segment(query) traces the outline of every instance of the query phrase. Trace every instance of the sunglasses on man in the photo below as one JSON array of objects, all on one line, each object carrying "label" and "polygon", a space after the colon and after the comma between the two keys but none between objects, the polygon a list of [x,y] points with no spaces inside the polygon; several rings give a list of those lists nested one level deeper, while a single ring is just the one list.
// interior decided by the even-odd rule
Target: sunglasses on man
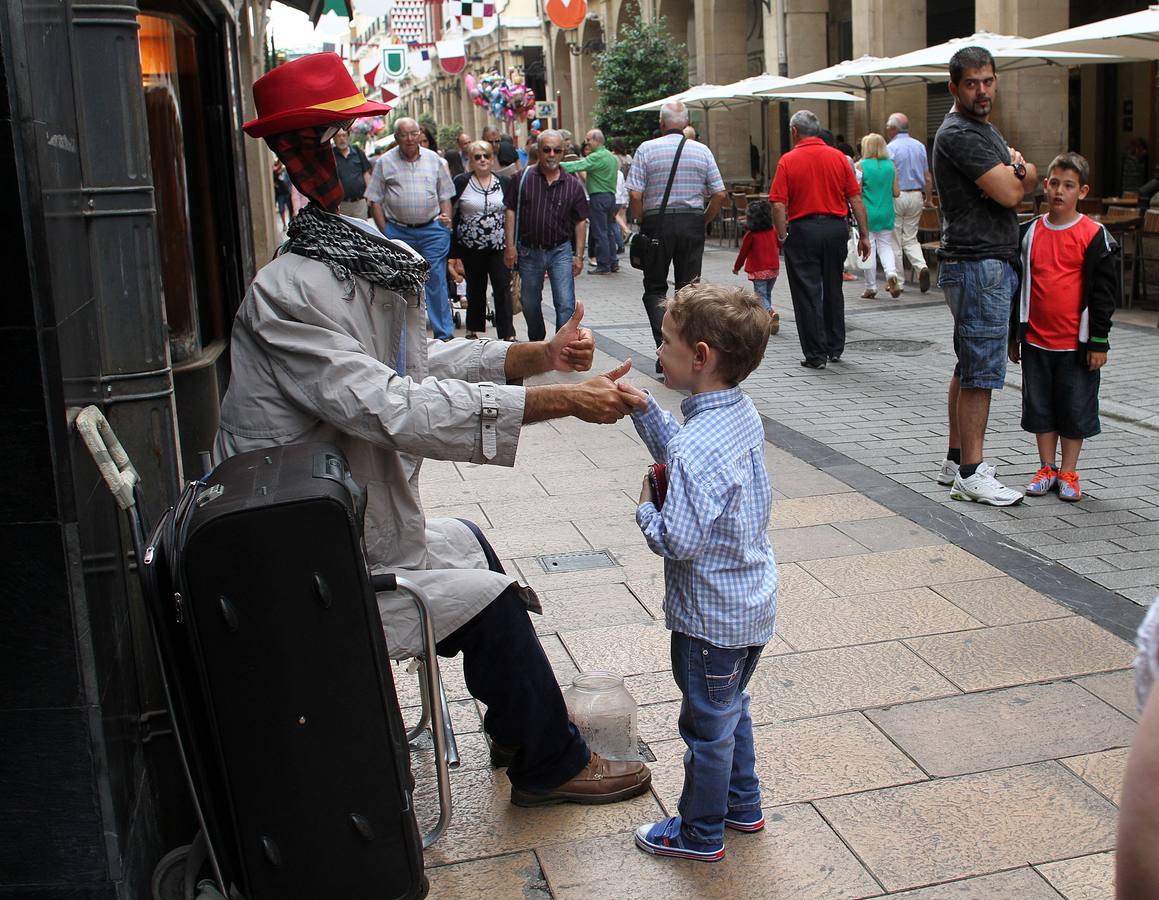
[{"label": "sunglasses on man", "polygon": [[561,154],[563,151],[562,147],[545,146],[541,144],[539,147],[539,152],[551,155]]}]

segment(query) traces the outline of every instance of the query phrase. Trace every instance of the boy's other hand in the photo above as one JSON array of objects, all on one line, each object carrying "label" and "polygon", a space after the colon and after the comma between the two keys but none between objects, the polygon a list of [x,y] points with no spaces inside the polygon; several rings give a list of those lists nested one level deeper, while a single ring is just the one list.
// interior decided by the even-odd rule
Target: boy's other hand
[{"label": "boy's other hand", "polygon": [[548,344],[549,363],[552,371],[575,372],[588,371],[592,365],[594,354],[594,339],[590,330],[580,326],[584,313],[583,303],[577,301],[575,311],[569,321],[557,331]]},{"label": "boy's other hand", "polygon": [[655,503],[655,498],[650,477],[645,474],[639,500],[639,504],[650,503]]},{"label": "boy's other hand", "polygon": [[1020,345],[1016,342],[1010,342],[1008,345],[1008,358],[1010,362],[1016,365],[1020,363]]},{"label": "boy's other hand", "polygon": [[1095,371],[1103,367],[1106,363],[1108,354],[1104,351],[1087,351],[1087,363],[1090,371]]}]

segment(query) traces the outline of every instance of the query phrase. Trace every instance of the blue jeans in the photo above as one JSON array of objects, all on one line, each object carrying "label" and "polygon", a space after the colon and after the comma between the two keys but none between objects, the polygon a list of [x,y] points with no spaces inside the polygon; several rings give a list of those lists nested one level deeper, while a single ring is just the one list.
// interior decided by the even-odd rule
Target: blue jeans
[{"label": "blue jeans", "polygon": [[678,722],[680,734],[688,748],[684,756],[685,780],[678,807],[686,837],[717,847],[723,842],[725,813],[760,809],[761,801],[759,782],[755,772],[755,756],[747,686],[763,647],[721,648],[695,637],[676,632],[671,636],[671,656],[675,681],[683,696]]},{"label": "blue jeans", "polygon": [[610,271],[618,266],[618,257],[614,233],[617,227],[614,220],[616,208],[614,192],[596,192],[589,195],[590,211],[589,223],[594,239],[595,253],[599,271]]},{"label": "blue jeans", "polygon": [[751,282],[755,293],[761,299],[766,310],[772,311],[772,292],[776,279],[756,279]]},{"label": "blue jeans", "polygon": [[1009,323],[1018,288],[1018,278],[1012,265],[1008,261],[997,259],[946,261],[941,262],[938,281],[954,319],[953,344],[958,360],[954,372],[960,379],[961,387],[969,389],[1002,389],[1005,380],[1008,348]]},{"label": "blue jeans", "polygon": [[520,244],[518,251],[518,264],[521,281],[520,299],[528,331],[528,339],[534,341],[546,339],[545,325],[541,306],[545,272],[550,280],[553,301],[556,313],[555,326],[557,331],[571,318],[575,309],[575,292],[572,262],[573,248],[569,241],[548,249],[531,248]]},{"label": "blue jeans", "polygon": [[427,314],[435,338],[445,340],[453,337],[453,324],[446,279],[446,265],[450,247],[450,231],[437,221],[418,228],[405,228],[388,221],[385,233],[385,237],[407,243],[430,263],[430,275],[425,287]]}]

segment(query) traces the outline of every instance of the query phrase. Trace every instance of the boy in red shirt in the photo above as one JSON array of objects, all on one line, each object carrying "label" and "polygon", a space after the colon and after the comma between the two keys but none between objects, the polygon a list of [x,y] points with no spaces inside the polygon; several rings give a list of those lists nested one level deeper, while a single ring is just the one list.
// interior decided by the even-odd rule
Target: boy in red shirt
[{"label": "boy in red shirt", "polygon": [[748,279],[752,282],[755,293],[760,297],[770,316],[771,327],[770,333],[774,335],[779,332],[780,318],[772,304],[772,290],[779,273],[779,261],[781,244],[773,224],[771,204],[763,199],[749,202],[746,211],[746,231],[733,267],[733,274],[737,275],[743,263]]},{"label": "boy in red shirt", "polygon": [[[1022,428],[1036,435],[1041,467],[1024,490],[1027,497],[1042,496],[1055,489],[1062,501],[1076,501],[1082,497],[1076,463],[1084,440],[1101,432],[1098,413],[1099,371],[1107,359],[1111,318],[1121,292],[1116,257],[1120,250],[1104,226],[1077,212],[1077,202],[1088,193],[1089,163],[1077,153],[1062,153],[1051,162],[1044,185],[1049,212],[1024,226],[1021,241],[1022,281],[1017,303],[1013,305],[1009,359],[1023,366]],[[1060,438],[1062,447],[1061,470],[1055,463]]]}]

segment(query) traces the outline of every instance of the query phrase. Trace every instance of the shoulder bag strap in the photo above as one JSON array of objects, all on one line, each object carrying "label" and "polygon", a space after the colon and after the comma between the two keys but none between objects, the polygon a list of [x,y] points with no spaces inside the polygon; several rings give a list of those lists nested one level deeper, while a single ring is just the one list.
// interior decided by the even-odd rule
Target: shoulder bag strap
[{"label": "shoulder bag strap", "polygon": [[681,139],[675,154],[663,197],[662,202],[659,208],[659,213],[663,214],[667,206],[676,173],[679,160],[684,146],[687,141],[686,136]]}]

